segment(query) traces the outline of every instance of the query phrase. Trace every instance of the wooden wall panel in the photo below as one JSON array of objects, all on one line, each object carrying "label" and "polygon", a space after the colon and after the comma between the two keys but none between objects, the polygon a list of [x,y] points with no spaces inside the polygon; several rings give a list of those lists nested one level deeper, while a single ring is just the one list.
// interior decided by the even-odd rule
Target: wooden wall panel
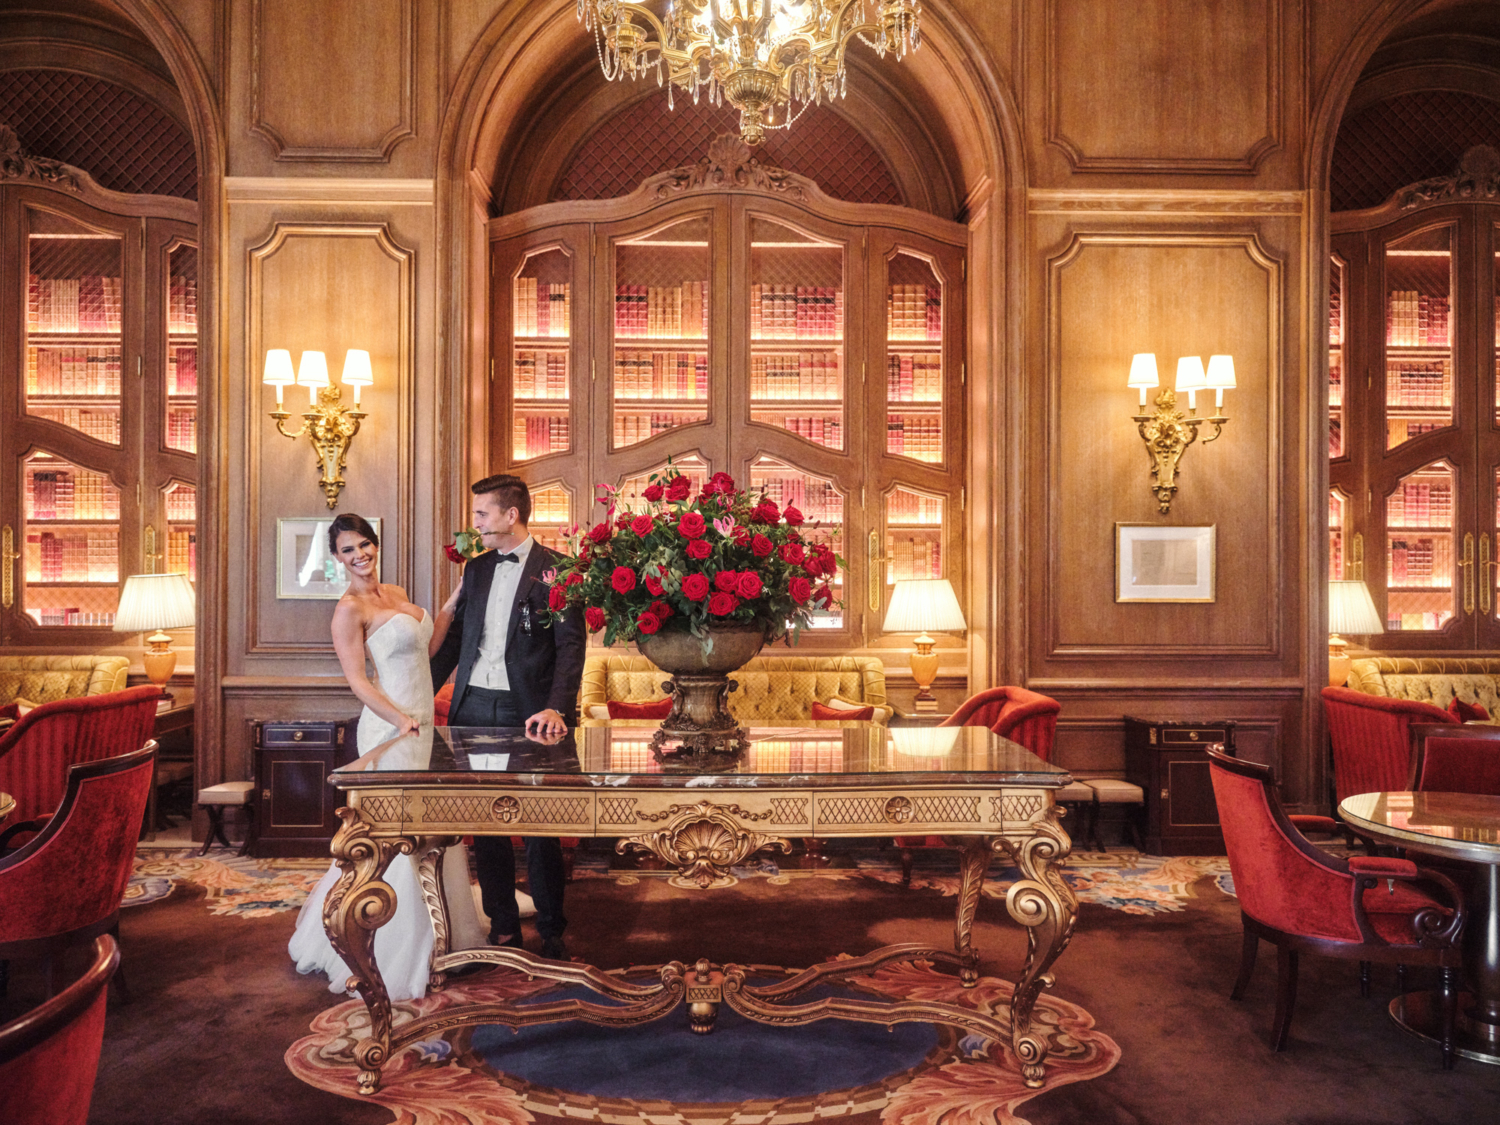
[{"label": "wooden wall panel", "polygon": [[1048,0],[1046,14],[1046,140],[1063,151],[1074,171],[1179,174],[1253,174],[1264,159],[1279,147],[1282,130],[1282,63],[1281,0],[1140,0],[1124,5],[1115,0]]},{"label": "wooden wall panel", "polygon": [[[1275,499],[1280,474],[1279,405],[1282,267],[1248,234],[1080,234],[1051,263],[1047,319],[1052,339],[1051,481],[1052,507],[1046,599],[1048,657],[1112,655],[1129,659],[1207,655],[1273,657],[1279,650],[1280,553]],[[1227,425],[1217,441],[1189,446],[1179,465],[1179,488],[1168,515],[1158,513],[1146,451],[1133,420],[1138,398],[1125,384],[1133,352],[1155,351],[1164,386],[1171,386],[1179,355],[1229,353],[1235,359],[1238,387],[1226,396]],[[1217,527],[1217,592],[1212,604],[1115,603],[1114,578],[1115,521]],[[1212,397],[1202,396],[1198,415],[1211,413]]]},{"label": "wooden wall panel", "polygon": [[414,78],[416,42],[416,0],[363,0],[359,3],[308,4],[299,0],[251,0],[251,99],[249,129],[269,143],[277,161],[386,162],[397,144],[414,135]]},{"label": "wooden wall panel", "polygon": [[[352,442],[337,511],[382,517],[382,574],[386,581],[405,583],[410,569],[411,535],[410,486],[414,252],[397,244],[384,223],[278,223],[269,238],[249,252],[248,394],[252,408],[247,419],[255,485],[243,521],[243,542],[250,544],[248,650],[257,653],[332,652],[329,629],[334,601],[280,600],[276,597],[276,519],[331,515],[318,483],[319,475],[310,441],[304,437],[294,442],[279,434],[267,415],[274,406],[274,390],[259,383],[265,352],[272,347],[289,348],[295,364],[303,349],[324,350],[335,386],[348,348],[369,350],[376,383],[361,395],[367,416]],[[295,386],[285,389],[293,429],[307,391]]]}]

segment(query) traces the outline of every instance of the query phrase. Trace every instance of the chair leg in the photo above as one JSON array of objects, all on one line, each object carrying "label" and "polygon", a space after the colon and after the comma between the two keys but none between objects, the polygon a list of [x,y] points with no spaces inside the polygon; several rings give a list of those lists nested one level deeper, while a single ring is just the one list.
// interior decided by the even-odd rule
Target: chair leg
[{"label": "chair leg", "polygon": [[909,888],[914,862],[914,855],[912,849],[903,847],[900,853],[902,869],[902,877],[901,884],[903,888]]},{"label": "chair leg", "polygon": [[1443,1069],[1450,1070],[1454,1067],[1455,1061],[1454,1033],[1455,1029],[1458,983],[1458,975],[1456,969],[1444,966],[1441,970],[1441,1031],[1442,1061]]},{"label": "chair leg", "polygon": [[1296,994],[1298,966],[1298,955],[1295,950],[1285,947],[1278,947],[1278,988],[1271,1044],[1274,1051],[1282,1051],[1288,1036],[1289,1027]]},{"label": "chair leg", "polygon": [[[243,806],[246,817],[245,835],[241,846],[237,854],[241,857],[254,854],[257,835],[256,831],[255,808],[254,803],[248,803]],[[568,868],[568,876],[571,881],[571,863]]]},{"label": "chair leg", "polygon": [[1259,939],[1257,935],[1246,928],[1243,935],[1241,964],[1238,977],[1231,992],[1231,999],[1238,1001],[1242,999],[1253,974],[1258,951]]},{"label": "chair leg", "polygon": [[1371,962],[1366,960],[1359,961],[1360,975],[1360,993],[1362,998],[1368,999],[1371,994]]}]

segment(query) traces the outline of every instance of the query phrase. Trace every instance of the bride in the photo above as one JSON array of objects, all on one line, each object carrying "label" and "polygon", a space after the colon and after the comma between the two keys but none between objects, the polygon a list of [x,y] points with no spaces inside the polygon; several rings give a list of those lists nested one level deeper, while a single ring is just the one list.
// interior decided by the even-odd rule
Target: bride
[{"label": "bride", "polygon": [[[357,750],[363,756],[400,735],[423,735],[430,750],[434,713],[434,692],[429,669],[429,653],[442,644],[459,591],[439,610],[437,628],[423,609],[411,603],[399,586],[378,582],[379,538],[368,522],[354,513],[335,518],[328,531],[330,550],[351,576],[349,588],[335,608],[332,629],[335,649],[352,690],[365,706],[358,723]],[[375,933],[375,957],[392,1001],[419,998],[426,993],[434,934],[419,888],[416,857],[397,856],[384,876],[397,895],[395,916]],[[314,888],[302,908],[288,949],[300,973],[323,972],[330,977],[330,991],[344,992],[351,972],[329,943],[322,921],[324,899],[340,875],[336,862]],[[455,844],[443,854],[443,885],[448,911],[451,950],[486,946],[486,930],[480,924],[470,883],[466,848]],[[366,648],[375,667],[375,680],[366,676]],[[397,763],[369,761],[368,768],[402,768]]]}]

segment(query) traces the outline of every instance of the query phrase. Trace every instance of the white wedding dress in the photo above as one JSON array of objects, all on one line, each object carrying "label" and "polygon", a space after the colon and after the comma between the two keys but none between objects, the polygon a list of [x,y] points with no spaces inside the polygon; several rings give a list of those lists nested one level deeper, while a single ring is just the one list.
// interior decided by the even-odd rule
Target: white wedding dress
[{"label": "white wedding dress", "polygon": [[[434,698],[427,649],[434,625],[424,610],[421,620],[399,611],[366,636],[366,645],[375,667],[375,682],[400,710],[421,722],[421,731],[393,744],[386,753],[366,765],[372,769],[420,769],[426,767],[433,739]],[[393,918],[375,933],[376,960],[391,1000],[416,999],[426,994],[435,932],[421,896],[417,873],[418,857],[395,856],[384,877],[396,894],[397,905]],[[299,914],[289,950],[299,973],[323,972],[330,978],[330,992],[343,993],[351,972],[332,947],[322,924],[324,898],[341,874],[336,862],[310,893]],[[470,884],[467,851],[461,844],[446,849],[443,862],[443,885],[447,904],[451,951],[488,945]],[[397,729],[366,707],[359,720],[356,746],[362,757],[395,737]]]}]

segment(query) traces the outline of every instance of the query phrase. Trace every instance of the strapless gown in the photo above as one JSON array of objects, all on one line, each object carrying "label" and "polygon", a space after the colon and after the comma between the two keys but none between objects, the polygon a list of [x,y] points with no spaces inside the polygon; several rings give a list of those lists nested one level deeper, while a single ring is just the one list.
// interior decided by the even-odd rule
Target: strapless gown
[{"label": "strapless gown", "polygon": [[[365,643],[375,669],[375,681],[402,712],[420,721],[421,731],[393,746],[390,753],[371,765],[376,769],[424,768],[433,736],[434,699],[427,650],[434,624],[425,612],[420,620],[399,612],[368,634]],[[417,879],[417,857],[396,856],[384,876],[396,894],[397,904],[393,918],[375,933],[375,957],[392,1000],[416,999],[426,993],[434,934]],[[323,901],[340,874],[336,862],[310,893],[299,914],[289,950],[299,973],[324,972],[330,979],[330,991],[343,993],[351,972],[330,944],[322,923]],[[467,851],[461,844],[446,849],[443,862],[443,882],[449,917],[450,950],[487,946],[486,929],[481,926],[469,877]],[[396,728],[366,707],[358,723],[357,748],[362,756],[396,736]]]}]

